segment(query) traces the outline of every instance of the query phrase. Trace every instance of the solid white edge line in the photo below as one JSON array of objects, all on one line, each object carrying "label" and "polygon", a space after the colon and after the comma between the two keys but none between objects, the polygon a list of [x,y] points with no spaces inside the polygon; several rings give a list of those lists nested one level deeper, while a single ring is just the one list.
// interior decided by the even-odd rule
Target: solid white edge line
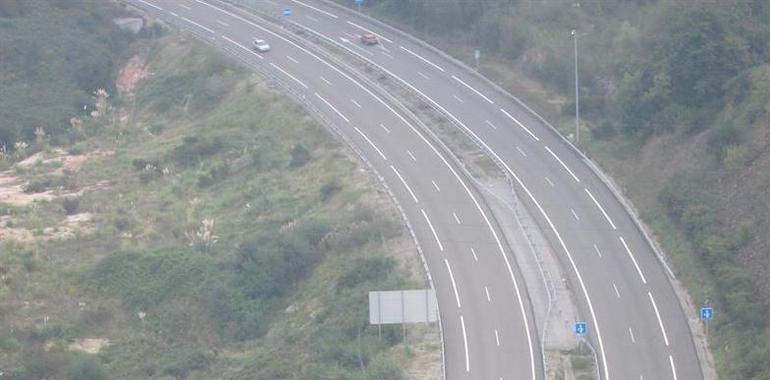
[{"label": "solid white edge line", "polygon": [[576,182],[580,183],[581,181],[580,180],[574,173],[557,155],[546,145],[544,145],[545,148],[559,163],[573,178]]},{"label": "solid white edge line", "polygon": [[163,10],[164,9],[154,4],[148,2],[144,0],[136,0],[144,4],[159,10]]},{"label": "solid white edge line", "polygon": [[[489,219],[476,198],[454,168],[449,164],[444,156],[440,154],[436,147],[428,141],[426,137],[382,99],[360,83],[329,63],[308,50],[285,38],[238,15],[207,3],[201,0],[196,0],[198,2],[220,11],[266,32],[288,43],[316,59],[320,62],[334,70],[366,92],[399,118],[406,125],[433,151],[452,173],[469,196],[485,221],[496,242],[501,255],[505,262],[513,284],[519,307],[523,319],[530,357],[531,376],[533,380],[537,379],[533,343],[529,323],[518,283],[513,273],[512,267],[497,233],[492,226]],[[560,235],[548,216],[520,179],[507,165],[503,163],[507,171],[513,175],[517,182],[527,193],[530,198],[534,201],[554,232],[568,256],[579,280],[595,325],[602,358],[602,363],[607,363],[601,334],[590,299],[575,264]],[[453,115],[431,99],[432,103],[448,114],[451,118],[460,124],[482,143],[499,160],[499,156]],[[609,372],[606,364],[604,365],[605,379],[609,379]],[[406,82],[399,78],[404,83],[424,96],[421,92]],[[467,352],[467,339],[466,342],[466,368],[469,372]],[[395,75],[378,65],[376,65],[391,75]],[[329,41],[336,42],[324,36]]]},{"label": "solid white edge line", "polygon": [[335,112],[343,119],[347,122],[349,123],[350,122],[348,118],[329,102],[316,92],[315,95],[317,97],[328,106]]},{"label": "solid white edge line", "polygon": [[461,326],[463,337],[465,353],[465,362],[466,372],[470,372],[469,359],[468,342],[466,332],[465,324],[463,315],[460,315]]},{"label": "solid white edge line", "polygon": [[641,279],[644,284],[648,284],[645,277],[633,254],[627,244],[625,240],[622,236],[619,236],[619,240],[620,240],[625,249],[632,261]]},{"label": "solid white edge line", "polygon": [[425,209],[421,209],[421,212],[429,227],[429,228],[434,236],[434,237],[441,252],[445,251],[444,250],[443,246],[438,236],[436,231],[433,226],[427,214],[424,210]]},{"label": "solid white edge line", "polygon": [[379,38],[384,40],[390,43],[394,43],[391,39],[387,38],[382,35],[378,33],[376,33],[364,27],[350,21],[346,21],[348,24],[360,29],[368,33],[370,33],[378,37]]},{"label": "solid white edge line", "polygon": [[387,160],[387,158],[379,148],[370,140],[368,136],[367,136],[358,128],[354,126],[354,128],[380,156],[383,160]]},{"label": "solid white edge line", "polygon": [[540,141],[539,137],[538,137],[529,129],[520,122],[513,116],[504,109],[500,107],[500,111],[503,113],[512,120],[519,126],[523,129],[532,137],[537,141]]},{"label": "solid white edge line", "polygon": [[326,11],[320,9],[305,3],[298,0],[292,0],[292,2],[302,5],[306,7],[314,10],[321,13],[333,18],[337,19],[339,16],[336,15]]},{"label": "solid white edge line", "polygon": [[677,380],[677,375],[676,368],[673,357],[672,355],[669,355],[669,360],[673,377],[674,380]]},{"label": "solid white edge line", "polygon": [[276,64],[269,62],[270,65],[284,74],[290,78],[298,83],[306,89],[310,88],[304,83],[289,73],[287,72]]},{"label": "solid white edge line", "polygon": [[445,257],[444,261],[449,274],[454,293],[458,309],[460,309],[461,305],[458,291],[451,267],[448,261]]},{"label": "solid white edge line", "polygon": [[490,104],[494,104],[494,102],[479,91],[474,88],[454,75],[450,76],[463,85],[467,88],[475,93],[484,99]]},{"label": "solid white edge line", "polygon": [[446,71],[441,67],[423,57],[412,51],[408,49],[403,46],[400,46],[401,49],[409,53],[415,57],[432,66],[442,72]]},{"label": "solid white edge line", "polygon": [[183,16],[179,17],[183,20],[188,22],[199,27],[199,28],[203,29],[212,34],[216,33],[211,29],[194,21],[189,19],[189,18]]},{"label": "solid white edge line", "polygon": [[[234,44],[244,50],[261,59],[265,58],[261,55],[253,51],[247,47],[235,41],[224,35],[222,35],[222,38]],[[304,84],[300,82],[306,88],[308,87],[304,85]]]},{"label": "solid white edge line", "polygon": [[664,340],[666,346],[669,346],[669,342],[664,325],[657,306],[653,296],[648,290],[648,295],[652,305],[662,333]]},{"label": "solid white edge line", "polygon": [[407,190],[413,199],[415,203],[419,203],[418,199],[415,194],[405,180],[398,171],[392,164],[391,168],[396,175]]},{"label": "solid white edge line", "polygon": [[611,218],[606,212],[604,208],[602,207],[598,201],[593,195],[588,188],[584,188],[585,191],[594,203],[599,209],[613,229],[613,230],[617,230],[617,228],[615,224]]},{"label": "solid white edge line", "polygon": [[[326,36],[311,29],[311,31],[333,43],[360,57],[389,75],[396,78],[408,87],[422,96],[447,115],[478,141],[499,161],[536,206],[538,210],[544,218],[565,252],[580,284],[582,292],[586,300],[594,324],[604,371],[604,380],[610,379],[603,339],[590,296],[586,288],[581,274],[576,265],[575,261],[557,229],[548,215],[534,196],[514,171],[477,135],[451,113],[439,104],[406,81],[380,65],[356,53]],[[496,241],[499,250],[505,262],[514,287],[525,328],[530,356],[531,379],[537,379],[534,351],[529,323],[519,287],[510,263],[501,242],[488,217],[471,191],[455,170],[430,142],[412,125],[402,116],[380,98],[365,87],[345,74],[340,72],[344,76],[360,87],[392,112],[419,137],[427,144],[449,169],[473,201],[477,209],[482,216]],[[320,61],[339,71],[328,63],[316,57]]]}]

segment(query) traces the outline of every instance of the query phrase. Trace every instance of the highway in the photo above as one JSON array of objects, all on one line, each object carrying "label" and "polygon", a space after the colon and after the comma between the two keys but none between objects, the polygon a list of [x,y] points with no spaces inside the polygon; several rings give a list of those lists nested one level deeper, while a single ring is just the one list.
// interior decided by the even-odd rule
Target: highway
[{"label": "highway", "polygon": [[[156,16],[187,28],[197,28],[196,33],[213,38],[214,44],[241,52],[256,62],[271,68],[274,75],[284,80],[336,124],[339,131],[355,144],[393,192],[408,218],[422,249],[436,290],[441,311],[448,379],[541,379],[543,371],[538,343],[526,293],[507,246],[478,195],[451,161],[410,121],[362,83],[317,55],[275,32],[265,24],[241,16],[222,7],[219,2],[135,1],[135,4]],[[268,40],[273,50],[260,55],[248,47],[255,36]]]},{"label": "highway", "polygon": [[[350,55],[374,64],[424,98],[481,143],[500,162],[515,181],[517,194],[536,218],[563,265],[583,319],[589,324],[587,337],[596,349],[602,379],[702,379],[700,368],[687,320],[669,281],[670,276],[623,207],[587,163],[538,118],[457,63],[411,39],[346,10],[313,0],[256,1],[256,5],[277,14],[287,7],[292,9],[291,21],[348,51]],[[266,65],[326,114],[361,151],[390,188],[403,209],[421,247],[438,296],[445,341],[447,379],[540,379],[543,371],[537,334],[525,287],[516,266],[515,255],[505,243],[481,198],[450,159],[405,116],[360,80],[276,31],[280,29],[235,11],[214,0],[176,1],[130,0],[134,4],[159,17],[209,37],[215,45],[243,51],[257,64]],[[248,49],[253,37],[267,39],[274,49],[260,55]],[[366,47],[356,44],[358,34],[374,31],[381,45]]]}]

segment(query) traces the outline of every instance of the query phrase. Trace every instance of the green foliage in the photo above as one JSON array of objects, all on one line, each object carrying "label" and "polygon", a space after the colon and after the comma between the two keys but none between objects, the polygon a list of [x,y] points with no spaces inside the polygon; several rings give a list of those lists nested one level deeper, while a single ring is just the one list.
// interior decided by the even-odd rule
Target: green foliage
[{"label": "green foliage", "polygon": [[5,145],[11,148],[18,139],[29,141],[33,140],[35,128],[41,127],[52,137],[67,133],[70,117],[82,115],[82,105],[92,103],[91,95],[98,88],[106,88],[110,94],[114,92],[113,78],[123,58],[123,50],[131,39],[113,24],[106,10],[111,4],[95,0],[84,0],[71,7],[59,7],[58,3],[39,0],[19,1],[1,1],[0,14],[9,18],[0,18],[0,82],[0,139],[0,146]]},{"label": "green foliage", "polygon": [[195,136],[188,136],[184,138],[183,143],[175,148],[171,153],[171,158],[179,165],[187,167],[193,166],[199,164],[202,160],[219,152],[225,148],[225,142],[220,138],[199,138]]},{"label": "green foliage", "polygon": [[149,253],[143,253],[135,251],[121,251],[113,253],[100,261],[91,273],[91,280],[95,286],[95,290],[119,295],[126,305],[133,308],[156,306],[162,303],[197,293],[204,285],[207,280],[215,277],[215,264],[209,257],[195,254],[188,251],[172,250]]},{"label": "green foliage", "polygon": [[109,378],[107,372],[104,368],[99,360],[90,356],[82,355],[73,361],[66,369],[66,378],[69,380],[105,380]]},{"label": "green foliage", "polygon": [[342,186],[337,178],[333,178],[322,186],[319,191],[320,193],[320,197],[321,201],[326,201],[330,199],[342,189]]},{"label": "green foliage", "polygon": [[72,215],[78,213],[80,207],[81,199],[78,197],[67,197],[61,200],[63,210],[68,215]]},{"label": "green foliage", "polygon": [[296,144],[290,152],[291,157],[290,161],[289,166],[294,168],[302,166],[310,160],[310,154],[308,150],[301,144]]}]

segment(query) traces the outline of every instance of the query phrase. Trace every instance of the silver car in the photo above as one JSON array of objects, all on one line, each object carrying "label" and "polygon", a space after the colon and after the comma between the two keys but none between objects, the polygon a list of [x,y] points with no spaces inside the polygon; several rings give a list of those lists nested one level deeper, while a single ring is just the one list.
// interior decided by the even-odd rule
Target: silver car
[{"label": "silver car", "polygon": [[270,46],[265,40],[259,39],[255,39],[252,41],[252,45],[255,50],[259,52],[266,52],[270,50]]}]

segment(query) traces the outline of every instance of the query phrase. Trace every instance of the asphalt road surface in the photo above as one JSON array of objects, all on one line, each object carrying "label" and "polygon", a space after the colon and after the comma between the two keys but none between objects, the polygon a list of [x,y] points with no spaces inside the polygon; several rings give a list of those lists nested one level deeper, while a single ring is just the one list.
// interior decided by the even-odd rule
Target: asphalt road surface
[{"label": "asphalt road surface", "polygon": [[[518,195],[538,221],[564,266],[588,331],[586,336],[596,350],[602,379],[702,379],[700,367],[686,318],[669,281],[666,268],[660,263],[629,215],[608,189],[580,157],[536,117],[455,62],[415,42],[351,12],[314,0],[254,1],[260,9],[277,14],[290,7],[292,21],[381,68],[423,96],[481,142],[500,161],[515,180]],[[264,65],[334,121],[340,131],[360,149],[393,192],[415,232],[430,271],[439,302],[445,341],[447,379],[542,379],[543,369],[538,336],[526,292],[514,258],[479,195],[439,147],[370,87],[320,56],[288,39],[275,26],[240,13],[215,0],[129,0],[149,12],[205,37],[217,46],[241,52],[256,64]],[[261,55],[249,49],[254,37],[265,39],[273,46],[271,51]],[[358,45],[359,34],[372,32],[379,37],[379,46]]]}]

